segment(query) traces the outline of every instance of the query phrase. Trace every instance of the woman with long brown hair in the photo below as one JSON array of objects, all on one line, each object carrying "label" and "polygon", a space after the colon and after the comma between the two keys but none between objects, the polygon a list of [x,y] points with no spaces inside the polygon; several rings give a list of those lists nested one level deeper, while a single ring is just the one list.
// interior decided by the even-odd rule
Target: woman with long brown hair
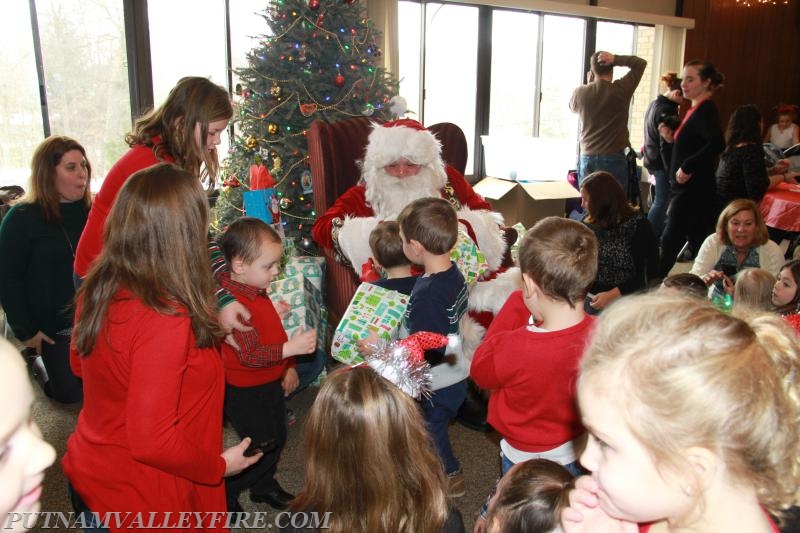
[{"label": "woman with long brown hair", "polygon": [[587,298],[586,311],[595,315],[618,297],[646,288],[649,280],[657,277],[658,251],[649,221],[638,209],[629,203],[625,194],[615,177],[603,170],[588,175],[581,184],[582,205],[587,213],[583,221],[594,233],[598,241],[598,265],[597,276],[589,290],[590,294]]},{"label": "woman with long brown hair", "polygon": [[36,148],[32,159],[29,191],[7,213],[0,228],[0,301],[16,338],[26,347],[42,357],[45,372],[40,368],[34,367],[48,397],[64,403],[78,402],[82,398],[81,383],[70,370],[69,359],[70,332],[72,323],[72,302],[75,292],[72,280],[72,263],[75,257],[75,249],[86,222],[91,200],[89,185],[91,169],[84,147],[74,139],[62,136],[50,136]]},{"label": "woman with long brown hair", "polygon": [[[223,476],[236,474],[262,457],[243,457],[250,438],[222,452],[222,412],[224,392],[224,372],[217,344],[222,331],[216,320],[214,285],[205,249],[209,218],[206,196],[196,176],[171,164],[160,164],[135,173],[121,189],[104,229],[105,246],[78,292],[72,367],[84,381],[85,402],[75,432],[70,436],[62,465],[70,483],[73,504],[79,513],[96,512],[102,517],[112,512],[157,514],[156,525],[169,520],[168,512],[226,512]],[[130,522],[104,524],[113,531],[128,529]]]}]

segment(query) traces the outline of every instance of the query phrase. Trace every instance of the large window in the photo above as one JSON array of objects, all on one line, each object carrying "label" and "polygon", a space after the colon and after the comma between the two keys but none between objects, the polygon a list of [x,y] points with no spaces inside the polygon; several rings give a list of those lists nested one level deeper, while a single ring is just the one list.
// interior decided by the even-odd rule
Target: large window
[{"label": "large window", "polygon": [[[496,139],[522,145],[519,141],[535,137],[551,140],[559,145],[574,143],[577,154],[578,116],[570,111],[568,103],[574,89],[585,81],[584,63],[586,55],[587,28],[595,28],[595,49],[624,55],[637,54],[653,64],[655,29],[649,26],[601,21],[589,26],[587,18],[492,8],[489,16],[479,16],[479,7],[401,0],[399,4],[401,94],[409,101],[409,108],[419,113],[425,124],[445,121],[456,122],[464,131],[472,148],[476,134],[488,134],[494,146]],[[649,68],[634,96],[630,125],[632,146],[641,146],[643,117],[650,90]],[[485,69],[492,76],[487,95],[479,97],[476,92],[479,82],[476,75],[483,67],[477,61],[484,56],[490,57]],[[490,56],[478,49],[478,36],[482,28],[490,28]],[[483,170],[473,167],[474,156],[469,158],[467,173],[479,174]],[[628,69],[615,69],[615,77],[623,76]]]},{"label": "large window", "polygon": [[28,0],[7,0],[3,5],[5,10],[1,35],[4,53],[0,65],[0,77],[3,81],[3,96],[0,100],[2,159],[0,163],[3,184],[16,183],[27,188],[31,154],[44,137],[43,112],[39,95],[46,97],[45,115],[52,134],[71,136],[83,144],[93,168],[95,190],[110,166],[126,148],[122,138],[131,125],[122,4],[117,0],[37,0],[35,4],[38,20],[37,30],[41,45],[43,84],[40,90],[35,61],[33,35]]}]

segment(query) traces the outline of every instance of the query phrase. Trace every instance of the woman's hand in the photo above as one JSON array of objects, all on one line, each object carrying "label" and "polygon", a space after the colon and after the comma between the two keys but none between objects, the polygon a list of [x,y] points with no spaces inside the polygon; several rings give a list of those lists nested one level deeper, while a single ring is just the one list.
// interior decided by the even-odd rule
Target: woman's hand
[{"label": "woman's hand", "polygon": [[625,521],[608,516],[599,505],[598,495],[599,487],[596,481],[589,476],[581,476],[576,480],[575,487],[569,494],[569,506],[564,509],[561,514],[561,526],[564,533],[637,533],[639,528],[636,523]]},{"label": "woman's hand", "polygon": [[239,351],[239,347],[230,331],[234,329],[245,332],[254,329],[246,323],[252,318],[250,312],[239,302],[234,300],[221,309],[218,314],[218,320],[226,333],[225,342]]},{"label": "woman's hand", "polygon": [[221,455],[225,461],[226,467],[224,477],[229,477],[237,474],[259,461],[263,456],[263,452],[259,451],[250,457],[243,456],[245,451],[251,443],[250,437],[245,437],[240,443],[225,450]]},{"label": "woman's hand", "polygon": [[616,287],[610,290],[598,293],[591,300],[589,304],[593,309],[602,309],[621,296],[620,290]]},{"label": "woman's hand", "polygon": [[[709,286],[719,280],[727,278],[727,276],[721,271],[715,270],[711,270],[706,274],[700,277],[708,287]],[[727,280],[730,282],[730,279]]]},{"label": "woman's hand", "polygon": [[692,174],[691,174],[684,172],[680,167],[676,173],[676,180],[679,184],[683,184],[687,182],[692,178]]},{"label": "woman's hand", "polygon": [[20,343],[29,348],[33,348],[38,355],[41,355],[42,352],[41,347],[43,341],[49,344],[55,344],[55,341],[41,331],[39,331],[32,337]]}]

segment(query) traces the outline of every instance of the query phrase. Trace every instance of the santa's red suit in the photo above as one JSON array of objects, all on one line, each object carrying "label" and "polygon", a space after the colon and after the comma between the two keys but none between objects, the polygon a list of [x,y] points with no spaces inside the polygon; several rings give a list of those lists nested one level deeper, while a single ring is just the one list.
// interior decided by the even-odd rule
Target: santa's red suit
[{"label": "santa's red suit", "polygon": [[[491,210],[491,205],[473,190],[461,173],[443,162],[441,155],[441,145],[434,135],[419,123],[408,118],[380,125],[376,124],[370,134],[362,169],[362,180],[343,194],[314,224],[313,237],[320,246],[334,250],[354,267],[356,272],[361,272],[361,266],[370,258],[369,235],[380,220],[394,220],[403,208],[416,199],[434,196],[440,196],[448,200],[455,208],[461,221],[473,237],[493,272],[500,267],[507,247],[502,226],[503,220],[500,214]],[[399,178],[388,175],[383,168],[402,159],[420,165],[420,171],[414,176]]]}]

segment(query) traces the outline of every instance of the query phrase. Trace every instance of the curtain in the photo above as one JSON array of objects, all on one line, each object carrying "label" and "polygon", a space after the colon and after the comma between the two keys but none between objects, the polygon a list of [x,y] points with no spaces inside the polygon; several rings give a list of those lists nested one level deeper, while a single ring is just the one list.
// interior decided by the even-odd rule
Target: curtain
[{"label": "curtain", "polygon": [[381,59],[386,70],[394,75],[398,75],[399,65],[398,36],[398,0],[367,0],[367,15],[374,24],[378,30],[382,32],[383,38],[377,42],[383,52]]}]

